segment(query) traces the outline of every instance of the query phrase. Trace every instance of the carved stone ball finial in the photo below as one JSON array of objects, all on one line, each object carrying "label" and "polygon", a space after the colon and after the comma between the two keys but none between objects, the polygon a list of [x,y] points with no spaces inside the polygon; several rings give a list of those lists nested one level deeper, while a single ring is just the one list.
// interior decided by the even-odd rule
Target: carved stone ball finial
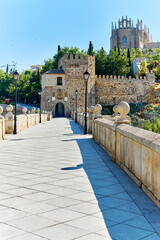
[{"label": "carved stone ball finial", "polygon": [[94,112],[97,114],[101,114],[102,106],[100,104],[96,104],[94,108]]},{"label": "carved stone ball finial", "polygon": [[121,102],[119,103],[117,108],[119,113],[120,113],[120,118],[119,118],[115,121],[117,124],[121,124],[125,123],[126,124],[130,124],[131,122],[131,120],[129,116],[126,115],[129,113],[130,109],[130,107],[128,103],[126,102]]},{"label": "carved stone ball finial", "polygon": [[0,115],[1,115],[3,111],[3,107],[1,105],[0,107]]},{"label": "carved stone ball finial", "polygon": [[94,106],[90,106],[89,109],[89,113],[93,114],[94,112]]},{"label": "carved stone ball finial", "polygon": [[40,113],[40,109],[38,107],[37,112]]},{"label": "carved stone ball finial", "polygon": [[129,113],[130,109],[130,107],[128,103],[126,102],[120,102],[118,105],[117,109],[120,114],[122,119],[125,119],[125,116]]},{"label": "carved stone ball finial", "polygon": [[32,108],[32,113],[35,113],[35,107]]},{"label": "carved stone ball finial", "polygon": [[28,108],[24,107],[22,109],[23,114],[26,114],[27,113],[27,109]]},{"label": "carved stone ball finial", "polygon": [[13,115],[12,110],[13,112],[13,106],[12,105],[8,105],[6,108],[7,112],[9,112],[5,115],[5,119],[11,120],[12,118],[13,120]]},{"label": "carved stone ball finial", "polygon": [[9,113],[13,111],[13,106],[12,105],[8,105],[6,108],[6,109],[8,112]]},{"label": "carved stone ball finial", "polygon": [[115,105],[113,108],[113,110],[116,116],[118,113],[118,105]]}]

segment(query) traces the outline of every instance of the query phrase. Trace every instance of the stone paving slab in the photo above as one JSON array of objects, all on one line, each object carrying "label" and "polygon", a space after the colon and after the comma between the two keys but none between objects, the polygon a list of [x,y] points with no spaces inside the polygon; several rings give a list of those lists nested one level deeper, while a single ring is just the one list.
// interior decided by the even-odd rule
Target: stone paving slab
[{"label": "stone paving slab", "polygon": [[106,153],[91,137],[91,135],[84,136],[82,128],[77,124],[70,120],[63,118],[59,118],[36,126],[26,130],[15,136],[8,135],[6,140],[0,142],[0,240],[91,240],[111,239],[116,240],[156,240],[160,239],[160,211],[154,204],[118,166],[112,162],[110,158]]}]

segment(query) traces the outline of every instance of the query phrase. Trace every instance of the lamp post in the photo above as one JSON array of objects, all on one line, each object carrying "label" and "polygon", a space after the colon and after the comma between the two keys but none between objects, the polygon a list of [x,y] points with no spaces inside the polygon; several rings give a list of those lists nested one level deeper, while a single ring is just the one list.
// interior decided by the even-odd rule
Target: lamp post
[{"label": "lamp post", "polygon": [[89,76],[90,75],[88,71],[86,70],[84,73],[84,77],[86,85],[85,88],[85,121],[84,130],[84,134],[87,134],[87,100],[88,88],[87,90],[88,86],[88,82]]},{"label": "lamp post", "polygon": [[50,99],[48,99],[48,110],[49,112],[49,107]]},{"label": "lamp post", "polygon": [[76,97],[76,110],[75,119],[75,123],[77,123],[77,100],[78,90],[75,91]]},{"label": "lamp post", "polygon": [[40,104],[40,110],[39,114],[40,118],[39,123],[41,123],[41,92],[38,92],[39,96]]},{"label": "lamp post", "polygon": [[17,82],[19,78],[19,74],[18,74],[17,70],[13,72],[13,77],[15,81],[15,107],[14,122],[14,132],[12,133],[17,134]]},{"label": "lamp post", "polygon": [[74,103],[74,98],[72,99],[73,103],[73,121],[74,119],[74,107],[75,101]]}]

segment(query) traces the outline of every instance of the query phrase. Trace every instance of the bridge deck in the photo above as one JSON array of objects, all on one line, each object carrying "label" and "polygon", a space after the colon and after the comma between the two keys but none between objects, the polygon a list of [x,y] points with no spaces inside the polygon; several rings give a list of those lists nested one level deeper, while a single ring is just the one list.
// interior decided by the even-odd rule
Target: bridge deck
[{"label": "bridge deck", "polygon": [[130,179],[116,164],[111,161],[109,157],[94,141],[90,136],[84,136],[82,130],[79,125],[65,118],[61,118],[47,122],[26,130],[15,136],[7,136],[7,140],[0,142],[0,240],[69,240],[73,239],[86,240],[105,240],[109,239],[122,240],[136,240],[140,239],[151,240],[156,240],[160,239],[160,211],[152,202]]}]

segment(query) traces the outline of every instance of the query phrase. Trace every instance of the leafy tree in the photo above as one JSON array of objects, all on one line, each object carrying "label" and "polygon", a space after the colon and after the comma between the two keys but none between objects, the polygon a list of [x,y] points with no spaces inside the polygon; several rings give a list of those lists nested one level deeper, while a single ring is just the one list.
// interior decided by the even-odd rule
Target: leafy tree
[{"label": "leafy tree", "polygon": [[97,75],[105,75],[106,73],[106,67],[107,55],[104,49],[102,47],[101,50],[98,51],[95,55],[95,70]]},{"label": "leafy tree", "polygon": [[131,59],[135,58],[136,56],[136,50],[133,48],[131,51],[130,56],[131,54]]},{"label": "leafy tree", "polygon": [[85,55],[87,54],[83,51],[85,50],[80,51],[79,48],[75,47],[65,47],[61,49],[60,49],[57,54],[54,55],[53,58],[51,58],[47,60],[45,60],[45,63],[42,68],[41,73],[43,73],[51,69],[58,69],[58,62],[61,57],[66,54],[69,55],[73,54],[74,57],[76,54],[81,55]]},{"label": "leafy tree", "polygon": [[143,54],[140,48],[137,48],[136,51],[136,57],[143,57]]},{"label": "leafy tree", "polygon": [[110,75],[114,75],[127,76],[128,72],[129,74],[130,68],[129,66],[128,68],[128,63],[129,61],[126,55],[122,53],[121,55],[118,55],[118,51],[111,50],[107,57],[106,66],[106,74]]}]

